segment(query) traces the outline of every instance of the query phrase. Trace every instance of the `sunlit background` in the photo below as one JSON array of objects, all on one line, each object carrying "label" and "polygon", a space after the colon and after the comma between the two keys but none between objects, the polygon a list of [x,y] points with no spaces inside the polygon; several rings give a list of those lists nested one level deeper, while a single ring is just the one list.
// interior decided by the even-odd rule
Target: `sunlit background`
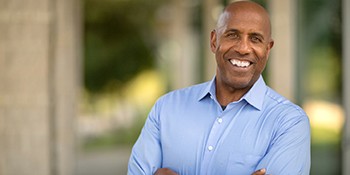
[{"label": "sunlit background", "polygon": [[[41,12],[26,16],[25,12],[12,13],[18,16],[7,15],[7,10],[1,12],[1,8],[15,9],[8,0],[0,0],[0,142],[0,153],[10,158],[0,161],[0,175],[21,175],[29,172],[16,170],[16,165],[29,169],[31,165],[39,165],[41,160],[48,160],[43,171],[53,175],[73,174],[82,175],[124,175],[127,171],[127,164],[132,146],[136,140],[151,107],[159,97],[169,91],[209,80],[215,75],[215,60],[209,49],[209,41],[210,31],[214,26],[218,14],[230,0],[82,0],[76,4],[79,10],[70,9],[70,5],[64,8],[72,13],[57,10],[55,13],[64,15],[41,17]],[[342,173],[342,133],[345,120],[345,110],[343,106],[343,76],[342,53],[343,31],[342,2],[347,0],[254,0],[267,8],[271,14],[273,35],[276,42],[264,74],[267,84],[302,107],[308,115],[312,126],[312,158],[311,175],[336,175]],[[31,81],[29,88],[43,85],[48,88],[41,90],[19,93],[6,83],[12,72],[19,72],[15,69],[8,72],[9,66],[16,63],[10,59],[20,52],[6,52],[8,36],[23,36],[10,28],[2,28],[1,24],[7,24],[13,20],[23,21],[29,18],[36,24],[42,21],[48,28],[47,36],[53,33],[63,31],[57,38],[48,37],[48,42],[57,41],[54,45],[50,44],[40,48],[45,56],[59,58],[55,61],[49,60],[41,64],[49,65],[42,71],[36,67],[39,63],[28,60],[17,64],[24,66],[34,64],[32,71],[41,71],[36,79],[47,74],[47,79],[56,79],[41,84]],[[12,130],[10,124],[19,123],[18,128],[25,126],[27,119],[22,115],[27,113],[16,112],[18,107],[14,103],[18,98],[21,103],[21,110],[37,103],[49,117],[34,118],[33,122],[47,122],[44,132],[40,130],[36,131],[36,124],[30,124],[31,128],[21,131]],[[18,157],[9,155],[12,153],[26,157],[37,157],[29,150],[39,146],[45,152],[44,159],[35,159],[34,163],[22,166]],[[69,119],[50,117],[68,109],[77,109],[76,115]],[[55,18],[68,21],[77,26],[78,36],[66,31],[72,31],[69,25],[49,22]],[[73,53],[72,59],[81,58],[72,65],[59,61],[64,55]],[[79,42],[66,46],[60,45],[60,38],[74,38]],[[50,3],[28,3],[23,5],[48,6],[46,13],[52,13]],[[67,79],[78,82],[77,87],[58,83]],[[75,92],[61,98],[60,89],[70,89]],[[62,76],[56,72],[51,76],[50,71],[61,70],[50,64],[64,67]],[[41,94],[46,92],[55,94],[40,102]],[[33,92],[39,95],[32,100],[24,94]],[[66,125],[57,125],[62,120],[73,125],[72,130]],[[61,162],[66,159],[73,159],[71,167]],[[52,49],[53,47],[72,48],[65,51]],[[28,38],[34,41],[38,36],[33,34]],[[69,75],[71,70],[78,72],[74,77]],[[11,94],[25,95],[14,99]],[[75,101],[70,98],[72,94],[78,96]],[[36,134],[35,139],[25,140],[32,135]],[[25,87],[29,83],[21,83],[17,86]],[[44,137],[48,147],[39,139]],[[20,145],[13,149],[8,145]],[[67,148],[64,143],[74,145]],[[74,143],[64,141],[72,139]],[[21,82],[21,78],[14,80]],[[74,21],[70,15],[75,16]]]}]

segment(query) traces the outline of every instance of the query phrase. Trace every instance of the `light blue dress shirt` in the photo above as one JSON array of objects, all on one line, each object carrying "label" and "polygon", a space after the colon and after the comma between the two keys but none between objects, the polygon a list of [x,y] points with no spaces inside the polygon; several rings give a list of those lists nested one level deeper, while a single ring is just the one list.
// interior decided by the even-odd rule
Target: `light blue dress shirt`
[{"label": "light blue dress shirt", "polygon": [[267,174],[280,175],[308,175],[310,168],[310,127],[308,117],[302,109],[267,87],[261,76],[249,91],[239,101],[230,103],[224,111],[217,100],[215,90],[215,77],[212,81],[171,92],[161,97],[153,107],[147,119],[140,135],[132,150],[128,167],[128,175],[151,175],[159,168],[169,168],[181,175],[251,175],[256,169],[266,168]]}]

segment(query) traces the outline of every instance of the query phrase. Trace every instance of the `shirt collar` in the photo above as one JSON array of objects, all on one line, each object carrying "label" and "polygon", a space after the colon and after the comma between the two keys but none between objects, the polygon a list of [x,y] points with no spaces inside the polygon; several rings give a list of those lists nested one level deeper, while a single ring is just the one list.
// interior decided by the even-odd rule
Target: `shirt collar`
[{"label": "shirt collar", "polygon": [[265,95],[267,88],[262,76],[260,75],[259,79],[257,80],[253,86],[242,98],[246,100],[249,104],[255,107],[256,109],[261,110],[262,108]]},{"label": "shirt collar", "polygon": [[199,101],[203,99],[207,96],[209,95],[215,98],[216,98],[216,94],[215,81],[215,76],[214,76],[211,81],[209,81],[207,85],[202,92],[199,97],[198,100]]},{"label": "shirt collar", "polygon": [[[260,110],[262,109],[264,97],[267,89],[266,85],[261,75],[260,76],[258,80],[257,80],[253,86],[239,101],[243,100],[244,99],[251,105],[257,109]],[[209,82],[200,95],[198,100],[200,101],[201,100],[207,96],[209,95],[216,99],[216,94],[215,79],[215,75],[210,82],[209,80]]]}]

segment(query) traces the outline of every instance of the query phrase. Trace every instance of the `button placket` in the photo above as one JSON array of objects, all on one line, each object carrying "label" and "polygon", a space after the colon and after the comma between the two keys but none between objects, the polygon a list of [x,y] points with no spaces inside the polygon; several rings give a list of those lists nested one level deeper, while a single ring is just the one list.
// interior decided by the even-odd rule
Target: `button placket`
[{"label": "button placket", "polygon": [[[229,131],[230,127],[228,128],[235,118],[240,112],[244,105],[241,105],[233,104],[229,106],[228,105],[225,111],[219,110],[222,108],[217,108],[216,118],[212,120],[212,127],[210,131],[209,132],[208,138],[204,146],[203,164],[201,166],[201,172],[207,172],[207,170],[211,168],[210,163],[210,162],[215,154],[221,151],[220,149],[216,149],[220,147],[220,139],[225,136],[225,131]],[[242,108],[238,109],[236,109],[240,107]]]}]

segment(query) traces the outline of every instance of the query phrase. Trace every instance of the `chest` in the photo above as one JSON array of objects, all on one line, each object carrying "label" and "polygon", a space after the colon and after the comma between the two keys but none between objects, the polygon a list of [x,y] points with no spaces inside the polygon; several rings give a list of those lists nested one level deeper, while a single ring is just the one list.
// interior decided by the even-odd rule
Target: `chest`
[{"label": "chest", "polygon": [[243,105],[229,109],[225,112],[220,112],[217,110],[210,109],[210,107],[204,108],[199,112],[192,109],[194,108],[187,108],[167,114],[166,118],[162,120],[161,129],[161,138],[163,153],[163,162],[164,166],[178,168],[180,167],[179,172],[185,172],[181,174],[203,174],[212,172],[226,174],[237,174],[237,172],[245,174],[246,171],[252,171],[266,152],[273,135],[274,130],[273,122],[261,112],[257,110],[250,109]]}]

